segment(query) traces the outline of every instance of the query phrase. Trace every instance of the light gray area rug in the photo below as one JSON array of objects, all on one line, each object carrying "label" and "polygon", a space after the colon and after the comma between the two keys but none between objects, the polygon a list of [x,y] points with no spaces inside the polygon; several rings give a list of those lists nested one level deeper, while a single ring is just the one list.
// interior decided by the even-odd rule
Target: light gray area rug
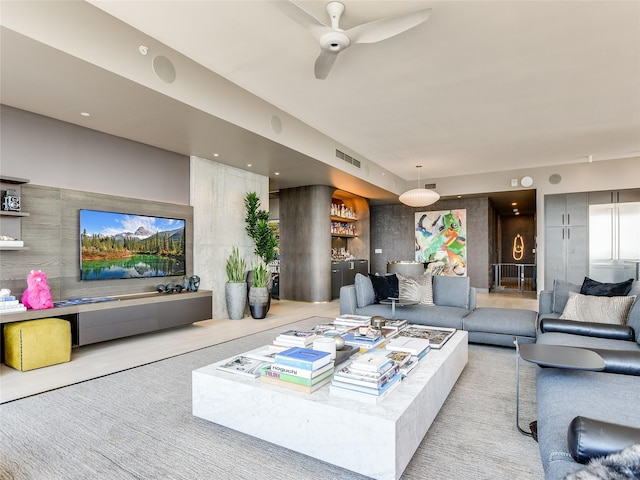
[{"label": "light gray area rug", "polygon": [[[269,343],[284,327],[275,329],[104,377],[5,404],[0,406],[0,478],[21,480],[94,479],[296,479],[362,479],[366,477],[191,416],[191,371],[200,367]],[[536,442],[518,432],[515,426],[515,351],[507,348],[469,345],[469,363],[403,475],[402,479],[541,479],[543,475]],[[535,417],[535,366],[521,362],[521,416],[526,424]],[[318,320],[306,319],[287,328],[311,328]]]}]

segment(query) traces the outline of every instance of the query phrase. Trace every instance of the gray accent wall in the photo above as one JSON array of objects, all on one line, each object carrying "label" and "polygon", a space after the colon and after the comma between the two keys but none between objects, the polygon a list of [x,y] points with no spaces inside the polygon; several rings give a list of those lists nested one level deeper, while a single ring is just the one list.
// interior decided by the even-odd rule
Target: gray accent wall
[{"label": "gray accent wall", "polygon": [[[2,175],[29,179],[34,184],[53,187],[128,197],[134,202],[138,199],[189,205],[190,196],[189,157],[93,130],[3,105],[0,105],[0,123],[2,130],[2,140],[0,144],[0,170]],[[100,120],[88,117],[86,121],[88,126]]]},{"label": "gray accent wall", "polygon": [[[487,197],[455,200],[442,200],[428,207],[413,208],[403,205],[391,205],[371,206],[371,258],[370,272],[385,275],[388,261],[413,261],[415,257],[414,223],[416,212],[456,209],[467,209],[467,248],[468,274],[472,285],[482,291],[488,291],[490,284],[490,276],[495,233],[492,224],[493,208]],[[381,249],[382,253],[375,253],[376,249]]]},{"label": "gray accent wall", "polygon": [[323,184],[304,187],[280,190],[280,239],[281,243],[280,272],[280,295],[282,299],[317,302],[331,301],[331,256],[330,205],[334,188]]},{"label": "gray accent wall", "polygon": [[156,283],[182,280],[174,277],[84,282],[79,281],[79,211],[83,208],[187,219],[187,274],[193,273],[193,209],[189,204],[190,185],[188,157],[3,105],[0,109],[2,132],[0,173],[4,176],[27,178],[31,182],[21,186],[22,210],[31,216],[21,218],[22,239],[29,250],[1,251],[0,285],[20,295],[26,287],[26,276],[32,269],[41,269],[48,275],[54,299],[121,294],[153,290]]},{"label": "gray accent wall", "polygon": [[182,219],[186,219],[186,258],[187,276],[193,273],[193,209],[189,206],[137,199],[133,203],[131,198],[27,184],[22,186],[22,210],[31,215],[22,219],[22,239],[28,250],[2,251],[0,257],[2,261],[0,280],[2,287],[11,289],[14,295],[20,296],[26,288],[26,277],[31,270],[41,270],[47,274],[53,300],[57,300],[81,297],[95,297],[154,291],[157,283],[182,282],[183,278],[175,276],[170,277],[87,281],[80,281],[80,242],[79,209],[89,209]]}]

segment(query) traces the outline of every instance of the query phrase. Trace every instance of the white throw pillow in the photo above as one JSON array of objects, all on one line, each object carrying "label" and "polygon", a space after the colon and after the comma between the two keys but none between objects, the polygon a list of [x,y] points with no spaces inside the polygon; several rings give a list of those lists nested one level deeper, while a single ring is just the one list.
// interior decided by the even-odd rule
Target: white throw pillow
[{"label": "white throw pillow", "polygon": [[632,307],[636,297],[634,295],[630,296],[620,296],[608,297],[584,295],[574,292],[569,292],[569,297],[562,314],[559,318],[573,320],[588,322],[616,324],[626,325],[628,315]]},{"label": "white throw pillow", "polygon": [[402,300],[413,301],[423,305],[434,305],[433,299],[432,282],[432,275],[424,275],[417,277],[411,277],[396,273],[398,278],[399,298]]}]

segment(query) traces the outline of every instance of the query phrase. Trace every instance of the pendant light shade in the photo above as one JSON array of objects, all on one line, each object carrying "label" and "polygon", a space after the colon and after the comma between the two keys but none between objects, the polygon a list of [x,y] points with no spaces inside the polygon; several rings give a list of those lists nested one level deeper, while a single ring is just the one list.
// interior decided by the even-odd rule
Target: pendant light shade
[{"label": "pendant light shade", "polygon": [[[438,201],[440,196],[437,192],[424,188],[415,188],[407,191],[400,195],[399,200],[404,204],[413,207],[422,207],[430,205]],[[420,177],[418,177],[418,186],[420,186]],[[416,168],[421,169],[420,164]]]}]

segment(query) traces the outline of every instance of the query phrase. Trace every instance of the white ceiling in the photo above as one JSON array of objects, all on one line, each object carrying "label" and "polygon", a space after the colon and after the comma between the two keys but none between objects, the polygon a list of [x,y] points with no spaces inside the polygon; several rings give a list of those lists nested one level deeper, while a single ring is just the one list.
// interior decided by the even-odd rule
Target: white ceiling
[{"label": "white ceiling", "polygon": [[[447,177],[457,172],[472,173],[569,163],[591,154],[597,159],[627,156],[640,153],[640,1],[347,1],[340,27],[346,29],[363,23],[430,7],[433,11],[427,22],[401,35],[376,44],[354,45],[340,54],[327,80],[315,80],[312,67],[320,48],[310,34],[269,2],[225,1],[114,1],[91,0],[91,3],[171,47],[340,142],[374,162],[394,166],[394,171],[406,179],[416,178],[416,164],[423,164],[423,177]],[[322,22],[328,22],[324,1],[302,1],[296,2]]]},{"label": "white ceiling", "polygon": [[[320,49],[312,36],[270,1],[113,1],[89,0],[91,4],[239,86],[347,147],[350,151],[407,181],[416,180],[418,163],[422,180],[469,174],[581,162],[590,154],[595,161],[640,155],[640,1],[344,1],[346,8],[340,26],[345,29],[370,21],[431,7],[430,19],[414,29],[378,44],[354,45],[340,54],[327,80],[315,80],[312,67]],[[16,33],[23,30],[12,14],[18,6],[3,0],[2,33],[2,103],[81,125],[76,113],[90,97],[103,114],[92,116],[92,128],[182,153],[208,158],[218,146],[242,140],[242,149],[220,161],[245,168],[247,156],[255,156],[275,186],[286,187],[317,179],[374,199],[395,197],[369,180],[352,185],[344,172],[215,118],[197,105],[186,105],[163,92],[153,91],[110,72],[108,67],[95,65]],[[328,24],[323,1],[297,1],[298,5]],[[76,23],[92,42],[90,16],[83,15]],[[87,10],[71,2],[44,2],[70,12]],[[290,180],[273,178],[274,171],[291,173]]]}]

